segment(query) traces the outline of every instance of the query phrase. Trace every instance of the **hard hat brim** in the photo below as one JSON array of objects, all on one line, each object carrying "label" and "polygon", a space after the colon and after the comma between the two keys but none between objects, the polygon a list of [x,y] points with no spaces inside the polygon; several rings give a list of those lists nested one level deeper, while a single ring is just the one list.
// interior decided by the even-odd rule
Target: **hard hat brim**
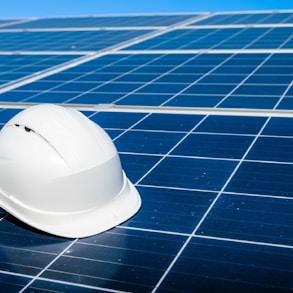
[{"label": "hard hat brim", "polygon": [[108,230],[124,222],[133,216],[139,209],[141,205],[141,199],[138,192],[132,183],[127,178],[123,171],[124,182],[123,186],[119,194],[112,199],[109,203],[100,207],[95,207],[89,210],[77,212],[69,212],[65,213],[57,212],[45,212],[22,205],[16,200],[14,200],[13,195],[8,197],[1,189],[0,191],[0,204],[3,209],[25,223],[37,229],[57,236],[71,238],[79,238],[91,236]]}]

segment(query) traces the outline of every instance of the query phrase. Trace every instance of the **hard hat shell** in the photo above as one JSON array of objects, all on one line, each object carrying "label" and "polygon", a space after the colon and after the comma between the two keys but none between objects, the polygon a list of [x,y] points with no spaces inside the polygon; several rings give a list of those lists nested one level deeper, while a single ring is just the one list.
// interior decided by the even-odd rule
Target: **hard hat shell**
[{"label": "hard hat shell", "polygon": [[137,212],[141,204],[141,199],[136,189],[123,172],[117,151],[112,141],[103,129],[76,110],[50,104],[32,106],[22,111],[7,122],[0,132],[0,206],[20,220],[40,230],[63,237],[85,237],[105,231],[127,220]]}]

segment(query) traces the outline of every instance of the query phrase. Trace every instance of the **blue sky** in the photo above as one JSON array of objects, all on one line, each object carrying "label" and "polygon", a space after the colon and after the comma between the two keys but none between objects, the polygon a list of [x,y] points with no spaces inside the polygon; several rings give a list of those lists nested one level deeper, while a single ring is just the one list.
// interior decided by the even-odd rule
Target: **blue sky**
[{"label": "blue sky", "polygon": [[254,10],[264,10],[293,9],[293,0],[51,0],[47,1],[39,0],[2,0],[0,12],[0,17],[34,17],[51,16],[74,15],[116,14],[141,13],[179,12],[198,12],[231,11]]}]

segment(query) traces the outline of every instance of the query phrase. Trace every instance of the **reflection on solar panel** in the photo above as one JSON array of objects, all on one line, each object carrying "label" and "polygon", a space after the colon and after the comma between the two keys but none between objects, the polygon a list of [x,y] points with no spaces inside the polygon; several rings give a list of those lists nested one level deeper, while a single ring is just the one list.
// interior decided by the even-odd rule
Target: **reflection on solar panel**
[{"label": "reflection on solar panel", "polygon": [[25,225],[0,209],[0,287],[6,292],[277,292],[291,292],[293,288],[293,215],[293,117],[293,47],[293,11],[273,12],[116,16],[11,20],[1,20],[0,73],[0,125],[2,126],[22,108],[35,103],[58,103],[79,109],[108,132],[117,147],[124,169],[141,194],[143,204],[141,209],[132,219],[105,233],[84,239],[63,239],[41,233]]}]

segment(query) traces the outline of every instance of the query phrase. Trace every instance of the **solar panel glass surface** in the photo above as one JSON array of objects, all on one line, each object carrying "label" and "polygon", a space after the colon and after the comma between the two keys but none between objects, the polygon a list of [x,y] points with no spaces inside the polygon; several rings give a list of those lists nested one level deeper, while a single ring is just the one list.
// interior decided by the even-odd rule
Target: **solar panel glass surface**
[{"label": "solar panel glass surface", "polygon": [[[293,54],[291,50],[292,28],[288,26],[266,25],[271,23],[290,23],[292,12],[284,13],[251,13],[211,15],[200,22],[194,22],[194,15],[177,15],[173,17],[131,17],[125,22],[126,17],[92,18],[70,18],[61,23],[61,19],[42,19],[22,24],[28,31],[1,31],[12,38],[0,50],[30,49],[31,54],[1,55],[0,62],[4,75],[0,98],[3,108],[0,112],[1,127],[23,107],[35,103],[58,103],[82,109],[88,107],[84,114],[105,129],[117,147],[123,167],[127,175],[136,186],[142,198],[142,208],[133,218],[102,234],[82,239],[68,239],[55,237],[36,230],[15,219],[0,208],[0,288],[6,292],[214,292],[291,292],[293,276],[292,195],[293,158],[292,79]],[[167,25],[185,20],[185,24],[153,31],[148,40],[139,39],[147,30],[127,31],[122,26]],[[122,27],[118,30],[92,31],[65,31],[64,26],[81,27],[100,25]],[[266,24],[265,27],[232,27],[204,28],[205,25],[252,24]],[[101,53],[96,51],[126,41],[130,41],[126,51],[119,47]],[[67,53],[88,49],[92,54],[76,62],[77,56]],[[5,88],[6,83],[30,74],[35,74],[33,79],[28,79]],[[104,35],[102,43],[96,44],[94,38],[98,32]],[[56,31],[30,31],[29,29],[55,27]],[[37,40],[33,47],[22,43],[26,35],[28,41]],[[69,47],[79,36],[81,41],[81,46]],[[37,71],[48,70],[45,77],[39,79]],[[188,115],[177,112],[181,107],[191,110]],[[202,29],[186,28],[189,24],[202,25]],[[114,103],[117,108],[109,108],[102,104]],[[45,50],[60,51],[48,54]],[[5,109],[5,103],[9,103],[10,109]],[[54,67],[66,62],[66,66]],[[289,110],[283,118],[283,110]],[[207,48],[212,51],[198,51]],[[40,35],[49,37],[41,39]]]}]

